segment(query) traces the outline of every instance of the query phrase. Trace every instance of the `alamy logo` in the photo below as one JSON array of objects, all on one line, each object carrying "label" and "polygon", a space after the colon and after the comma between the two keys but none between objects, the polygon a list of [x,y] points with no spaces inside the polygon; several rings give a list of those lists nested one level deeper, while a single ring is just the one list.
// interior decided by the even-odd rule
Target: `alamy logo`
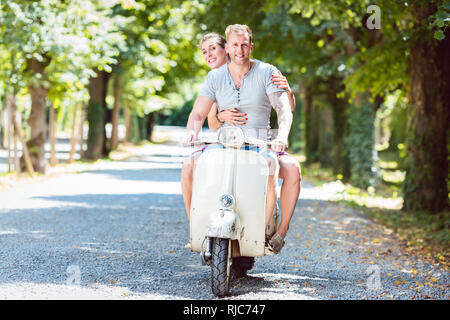
[{"label": "alamy logo", "polygon": [[67,267],[66,272],[68,274],[68,278],[66,280],[66,284],[69,285],[80,285],[81,279],[81,273],[80,269],[78,265],[71,265]]},{"label": "alamy logo", "polygon": [[381,29],[381,11],[379,6],[375,5],[370,5],[367,9],[366,13],[371,14],[368,18],[366,22],[366,27],[371,30],[376,29]]},{"label": "alamy logo", "polygon": [[380,268],[378,265],[374,265],[369,267],[366,271],[366,275],[370,275],[369,276],[366,282],[367,288],[370,290],[381,290]]}]

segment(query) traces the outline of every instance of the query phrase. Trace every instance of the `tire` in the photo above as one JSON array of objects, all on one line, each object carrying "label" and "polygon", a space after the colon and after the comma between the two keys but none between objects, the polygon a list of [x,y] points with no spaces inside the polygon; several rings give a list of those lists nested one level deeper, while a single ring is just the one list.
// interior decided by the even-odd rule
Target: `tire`
[{"label": "tire", "polygon": [[230,266],[231,246],[230,244],[231,240],[227,239],[217,238],[213,238],[212,252],[211,269],[211,286],[213,294],[219,297],[225,296],[229,293],[230,277]]},{"label": "tire", "polygon": [[235,278],[241,278],[246,276],[248,271],[252,269],[255,261],[254,257],[238,257],[232,259],[232,266],[231,266],[233,274]]}]

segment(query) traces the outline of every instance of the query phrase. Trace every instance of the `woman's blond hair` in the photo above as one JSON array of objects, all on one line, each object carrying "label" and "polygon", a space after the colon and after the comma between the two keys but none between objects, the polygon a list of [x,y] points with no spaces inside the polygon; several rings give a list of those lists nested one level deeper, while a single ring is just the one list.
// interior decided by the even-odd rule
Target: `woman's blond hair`
[{"label": "woman's blond hair", "polygon": [[212,39],[215,43],[219,45],[223,48],[225,48],[226,39],[222,36],[216,33],[208,33],[204,35],[200,43],[200,49],[201,47],[205,41]]}]

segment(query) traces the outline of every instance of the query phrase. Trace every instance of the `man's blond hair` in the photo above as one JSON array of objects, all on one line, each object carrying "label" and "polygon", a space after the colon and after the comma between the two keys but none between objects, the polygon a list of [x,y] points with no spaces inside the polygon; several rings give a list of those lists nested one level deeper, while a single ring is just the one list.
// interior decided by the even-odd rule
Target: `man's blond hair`
[{"label": "man's blond hair", "polygon": [[227,26],[225,32],[227,41],[229,40],[229,36],[234,33],[237,34],[248,34],[249,38],[249,42],[252,43],[252,32],[250,28],[246,25],[238,24],[236,24]]}]

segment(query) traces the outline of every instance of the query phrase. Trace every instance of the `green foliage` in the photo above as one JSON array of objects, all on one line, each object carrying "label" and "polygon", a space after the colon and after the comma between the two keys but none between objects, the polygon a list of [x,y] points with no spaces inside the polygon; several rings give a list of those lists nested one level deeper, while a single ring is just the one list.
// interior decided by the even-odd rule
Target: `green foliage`
[{"label": "green foliage", "polygon": [[390,132],[390,136],[388,150],[397,154],[398,166],[400,169],[404,169],[406,157],[405,147],[408,123],[407,102],[405,97],[401,96],[401,91],[399,90],[388,96],[383,106],[383,112],[387,115],[385,115],[389,120],[388,125],[388,129]]},{"label": "green foliage", "polygon": [[[75,105],[88,100],[87,85],[95,70],[110,72],[113,79],[120,79],[120,104],[131,110],[135,117],[142,118],[154,111],[161,112],[160,123],[185,125],[198,89],[195,85],[203,80],[208,68],[202,59],[198,45],[203,34],[207,32],[223,33],[227,25],[237,23],[247,24],[253,29],[254,48],[253,57],[273,64],[287,77],[298,103],[289,140],[291,151],[307,147],[308,158],[326,163],[335,162],[335,173],[342,173],[359,186],[374,184],[373,161],[373,106],[367,101],[382,98],[386,103],[386,122],[391,133],[390,150],[400,156],[399,170],[404,168],[406,133],[413,134],[407,125],[411,112],[408,97],[412,64],[407,63],[412,49],[421,41],[426,41],[431,48],[445,39],[450,23],[450,0],[421,1],[371,0],[249,0],[244,3],[240,0],[119,0],[69,1],[49,0],[37,1],[15,0],[0,0],[0,95],[4,95],[15,88],[21,100],[27,94],[26,87],[37,84],[47,90],[47,98],[58,111],[60,122],[68,123]],[[381,28],[372,30],[367,27],[368,7],[374,4],[380,8]],[[307,93],[313,97],[312,112],[305,114]],[[302,128],[312,130],[307,136],[316,135],[304,145]],[[41,62],[45,67],[40,71],[30,69],[31,61]],[[18,104],[20,113],[29,114],[29,102]],[[412,176],[406,178],[412,188],[421,181]],[[112,107],[113,84],[110,80],[108,103]],[[365,103],[359,104],[354,100],[362,94],[367,95]],[[134,129],[139,128],[138,123],[144,121],[136,119]],[[349,160],[351,173],[346,167]],[[390,98],[398,101],[390,104]]]},{"label": "green foliage", "polygon": [[[48,88],[48,96],[54,107],[73,108],[73,103],[79,103],[87,98],[85,89],[95,70],[119,73],[121,78],[122,103],[135,110],[141,116],[168,106],[168,102],[164,95],[177,90],[184,79],[193,77],[192,70],[200,69],[198,49],[191,44],[198,38],[194,17],[201,9],[201,5],[194,1],[164,1],[158,0],[136,1],[105,1],[101,0],[91,1],[86,0],[63,2],[57,0],[35,1],[16,0],[12,1],[0,0],[0,61],[2,65],[0,72],[0,87],[12,85],[25,88],[29,83],[35,83]],[[28,67],[30,59],[46,60],[50,61],[42,73],[30,73]],[[69,105],[65,100],[72,101]]]},{"label": "green foliage", "polygon": [[373,126],[374,124],[374,113],[373,108],[369,105],[366,104],[360,107],[352,106],[348,117],[349,129],[348,135],[345,138],[348,148],[351,172],[350,182],[357,187],[366,188],[375,183],[374,150]]},{"label": "green foliage", "polygon": [[[190,113],[192,109],[195,99],[196,98],[192,98],[184,103],[180,108],[174,108],[170,113],[166,114],[160,113],[158,123],[162,125],[183,126],[185,126]],[[203,125],[206,125],[206,121],[205,124]]]},{"label": "green foliage", "polygon": [[438,1],[438,7],[436,12],[430,17],[429,21],[429,27],[433,32],[433,38],[440,41],[446,38],[445,37],[444,30],[450,26],[450,1],[448,0]]},{"label": "green foliage", "polygon": [[303,104],[300,99],[296,99],[296,107],[293,113],[293,121],[288,141],[289,145],[289,152],[292,153],[298,152],[303,149],[304,144],[302,139],[304,127],[303,124],[303,120],[302,116],[303,112]]},{"label": "green foliage", "polygon": [[124,35],[126,44],[120,51],[118,58],[119,62],[114,68],[114,72],[120,76],[121,86],[121,102],[129,108],[135,111],[140,118],[152,112],[172,107],[169,100],[169,94],[180,91],[186,79],[192,79],[198,74],[197,70],[201,69],[199,49],[191,44],[196,41],[198,37],[194,16],[197,12],[201,12],[202,6],[194,1],[175,1],[148,0],[137,2],[128,6],[115,6],[114,15],[125,16],[128,22],[120,29]]},{"label": "green foliage", "polygon": [[[2,1],[0,14],[1,34],[1,44],[10,54],[15,61],[15,65],[10,67],[17,71],[22,71],[22,75],[27,82],[42,81],[46,87],[55,86],[60,86],[59,91],[63,91],[63,87],[82,87],[93,73],[90,67],[106,68],[108,64],[115,62],[114,57],[118,52],[113,47],[121,44],[122,38],[117,32],[117,28],[121,25],[121,21],[108,19],[111,4],[103,1],[79,1],[63,2],[55,0],[37,1],[29,1],[17,0],[15,1]],[[27,73],[27,67],[31,58],[41,62],[48,59],[49,63],[46,69],[48,75]],[[89,13],[96,12],[95,16]]]}]

